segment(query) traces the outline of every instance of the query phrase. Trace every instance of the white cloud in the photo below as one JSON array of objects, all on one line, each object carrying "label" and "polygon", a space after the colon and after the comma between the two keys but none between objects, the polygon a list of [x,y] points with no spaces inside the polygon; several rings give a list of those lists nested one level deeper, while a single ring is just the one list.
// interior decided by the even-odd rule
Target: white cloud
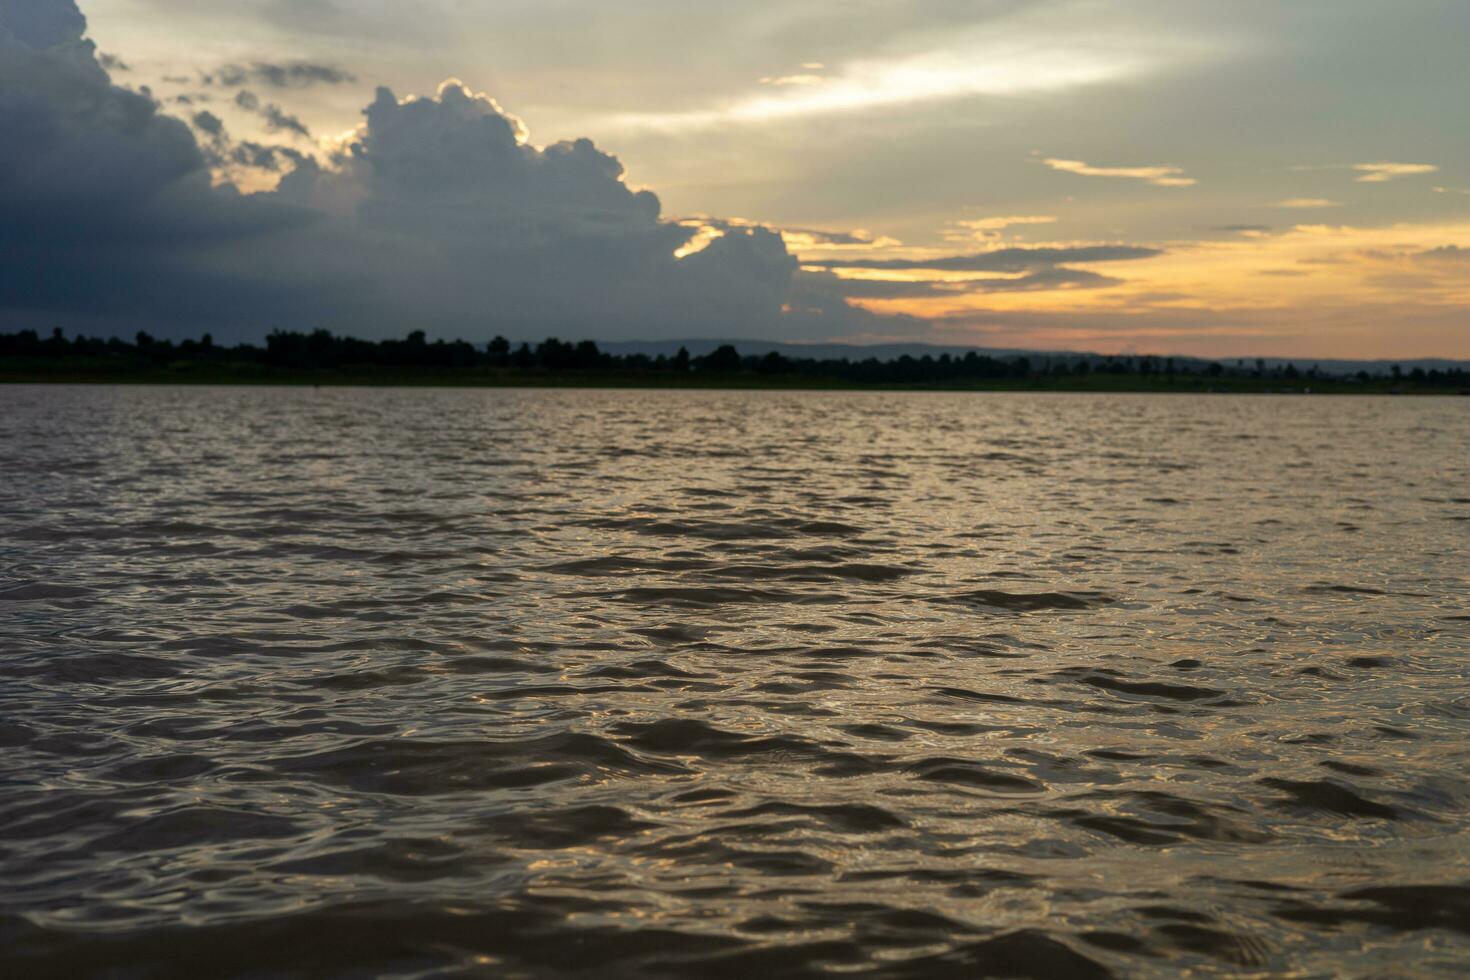
[{"label": "white cloud", "polygon": [[943,234],[944,239],[952,242],[975,241],[985,241],[1001,238],[1004,231],[1012,227],[1047,225],[1054,224],[1058,220],[1055,216],[1033,215],[1012,215],[973,219],[956,220],[948,224]]},{"label": "white cloud", "polygon": [[823,84],[826,80],[823,76],[815,74],[797,74],[783,76],[765,77],[760,80],[763,85],[779,87],[792,86],[806,86]]},{"label": "white cloud", "polygon": [[955,221],[955,225],[977,231],[995,231],[1017,226],[1043,225],[1056,223],[1058,219],[1054,216],[1030,215],[1022,216],[1003,216],[980,219]]},{"label": "white cloud", "polygon": [[1360,173],[1355,181],[1369,183],[1384,183],[1401,177],[1423,175],[1439,172],[1439,167],[1435,165],[1385,162],[1352,164],[1351,169]]},{"label": "white cloud", "polygon": [[1340,207],[1341,203],[1333,200],[1320,198],[1289,198],[1273,203],[1272,207],[1287,209],[1320,209]]},{"label": "white cloud", "polygon": [[1171,166],[1106,167],[1093,166],[1083,161],[1051,158],[1040,161],[1046,166],[1054,170],[1085,176],[1109,178],[1142,180],[1157,186],[1172,187],[1183,187],[1196,185],[1197,181],[1184,175],[1182,168]]},{"label": "white cloud", "polygon": [[781,90],[754,94],[708,109],[685,112],[625,114],[614,121],[630,128],[681,129],[736,123],[752,123],[881,108],[973,96],[1009,97],[1054,92],[1136,76],[1170,61],[1166,47],[1140,43],[1130,50],[1110,48],[1080,38],[1046,41],[989,40],[900,58],[855,60],[821,77],[811,68],[801,74],[761,79],[764,84]]}]

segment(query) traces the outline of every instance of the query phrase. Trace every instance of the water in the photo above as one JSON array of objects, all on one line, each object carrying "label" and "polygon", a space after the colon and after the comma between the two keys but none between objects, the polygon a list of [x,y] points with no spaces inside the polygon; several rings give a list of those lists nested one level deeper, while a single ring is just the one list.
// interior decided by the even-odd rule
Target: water
[{"label": "water", "polygon": [[1470,523],[1470,414],[1459,400],[953,394],[0,388],[0,964],[11,977],[392,976],[884,976],[1453,975],[1470,960]]}]

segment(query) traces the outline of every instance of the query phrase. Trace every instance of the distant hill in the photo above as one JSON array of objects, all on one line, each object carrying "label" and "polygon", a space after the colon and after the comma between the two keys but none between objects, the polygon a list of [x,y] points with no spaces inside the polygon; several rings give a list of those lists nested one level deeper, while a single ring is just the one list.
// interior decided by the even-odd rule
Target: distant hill
[{"label": "distant hill", "polygon": [[[673,356],[682,346],[694,357],[707,355],[722,345],[733,345],[743,356],[761,356],[772,351],[795,358],[864,360],[870,358],[886,361],[908,356],[918,358],[926,355],[937,358],[944,354],[962,356],[970,352],[997,358],[1029,357],[1041,363],[1065,360],[1070,363],[1085,359],[1092,363],[1106,362],[1109,356],[1091,352],[901,343],[866,345],[827,343],[790,343],[745,339],[691,339],[682,340],[597,342],[602,350],[620,356],[637,354]],[[1332,358],[1290,358],[1268,357],[1262,359],[1268,369],[1293,365],[1304,371],[1315,365],[1324,373],[1344,375],[1365,371],[1372,376],[1388,376],[1396,363],[1405,372],[1418,368],[1445,371],[1470,369],[1470,360],[1435,358],[1410,358],[1395,360],[1359,360]],[[1253,365],[1257,358],[1204,358],[1148,352],[1117,355],[1117,357],[1137,357],[1172,358],[1179,365],[1207,365],[1213,361],[1232,366],[1238,363]]]}]

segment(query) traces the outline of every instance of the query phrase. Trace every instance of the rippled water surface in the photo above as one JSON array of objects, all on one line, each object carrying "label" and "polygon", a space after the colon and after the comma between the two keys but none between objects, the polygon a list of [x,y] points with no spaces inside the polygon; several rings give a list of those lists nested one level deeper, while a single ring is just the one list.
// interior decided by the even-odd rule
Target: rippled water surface
[{"label": "rippled water surface", "polygon": [[1270,974],[1381,976],[1458,974],[1470,959],[1470,403],[1455,400],[850,393],[393,391],[0,387],[0,971],[12,976],[696,976],[1069,977]]}]

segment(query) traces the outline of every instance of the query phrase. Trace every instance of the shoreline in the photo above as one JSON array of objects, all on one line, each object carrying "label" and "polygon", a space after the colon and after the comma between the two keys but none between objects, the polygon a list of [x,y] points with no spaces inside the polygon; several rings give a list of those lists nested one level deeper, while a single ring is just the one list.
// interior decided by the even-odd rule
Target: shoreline
[{"label": "shoreline", "polygon": [[494,371],[445,369],[418,371],[312,371],[281,369],[242,370],[181,368],[138,371],[0,371],[0,386],[74,385],[382,388],[675,390],[1008,392],[1093,394],[1223,394],[1434,396],[1467,396],[1470,390],[1449,386],[1419,385],[1407,380],[1375,379],[1367,382],[1318,379],[1310,384],[1289,384],[1278,378],[1159,376],[1145,379],[1135,375],[1064,376],[1054,379],[982,379],[961,383],[865,383],[798,375],[765,375],[747,372],[672,375],[668,372],[630,373],[595,371]]}]

